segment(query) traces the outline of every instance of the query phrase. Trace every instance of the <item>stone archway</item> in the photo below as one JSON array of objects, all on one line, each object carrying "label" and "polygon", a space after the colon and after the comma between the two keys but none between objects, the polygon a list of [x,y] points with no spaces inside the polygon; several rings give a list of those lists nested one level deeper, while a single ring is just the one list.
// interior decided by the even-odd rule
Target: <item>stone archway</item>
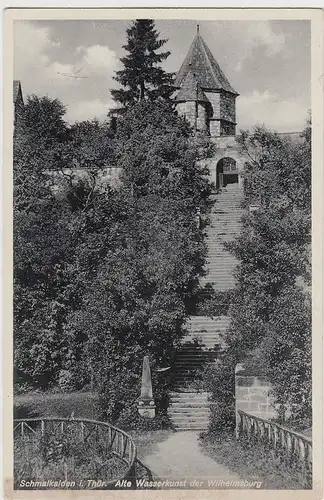
[{"label": "stone archway", "polygon": [[239,183],[239,176],[237,163],[235,159],[229,156],[225,156],[220,159],[217,163],[216,168],[216,189],[219,189],[229,184]]}]

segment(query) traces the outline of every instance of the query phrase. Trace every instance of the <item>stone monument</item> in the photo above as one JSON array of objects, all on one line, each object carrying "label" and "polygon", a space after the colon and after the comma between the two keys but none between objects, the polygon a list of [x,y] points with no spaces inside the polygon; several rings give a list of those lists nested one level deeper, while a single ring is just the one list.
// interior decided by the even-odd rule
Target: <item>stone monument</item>
[{"label": "stone monument", "polygon": [[147,418],[155,418],[155,405],[153,397],[152,384],[150,367],[149,362],[149,357],[144,355],[142,373],[141,393],[138,402],[138,411],[141,416]]}]

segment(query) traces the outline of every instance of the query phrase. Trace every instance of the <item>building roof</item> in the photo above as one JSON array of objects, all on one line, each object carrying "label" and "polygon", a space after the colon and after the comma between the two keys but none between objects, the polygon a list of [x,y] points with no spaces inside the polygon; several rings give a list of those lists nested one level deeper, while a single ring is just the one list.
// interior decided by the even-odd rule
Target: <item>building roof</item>
[{"label": "building roof", "polygon": [[235,95],[239,95],[233,88],[222,71],[202,37],[197,28],[197,33],[189,49],[189,51],[175,79],[175,87],[179,88],[182,86],[189,71],[193,72],[195,74],[201,88],[205,90],[223,90],[231,93]]},{"label": "building roof", "polygon": [[13,103],[16,103],[17,100],[19,95],[23,101],[21,86],[20,80],[14,80],[13,83]]},{"label": "building roof", "polygon": [[209,103],[209,101],[205,94],[202,90],[198,83],[197,79],[192,71],[189,71],[187,74],[179,91],[175,97],[175,101],[192,101],[205,102]]}]

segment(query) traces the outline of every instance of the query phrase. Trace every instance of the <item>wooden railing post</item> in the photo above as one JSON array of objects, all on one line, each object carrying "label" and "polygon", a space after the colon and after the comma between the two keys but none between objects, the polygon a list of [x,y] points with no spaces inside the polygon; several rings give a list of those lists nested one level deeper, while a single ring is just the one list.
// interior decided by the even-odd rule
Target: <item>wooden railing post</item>
[{"label": "wooden railing post", "polygon": [[236,431],[238,437],[242,436],[251,441],[259,441],[270,446],[283,460],[290,463],[295,462],[299,463],[303,472],[304,479],[308,485],[311,485],[312,477],[312,441],[305,436],[282,426],[278,424],[247,413],[238,409],[238,423]]},{"label": "wooden railing post", "polygon": [[[137,457],[136,447],[131,437],[123,431],[107,423],[86,419],[82,419],[54,418],[48,417],[40,419],[22,419],[14,420],[14,438],[18,434],[21,438],[30,434],[43,436],[45,433],[46,422],[56,424],[47,429],[47,433],[51,431],[54,435],[58,432],[62,434],[72,425],[78,433],[82,442],[85,442],[85,429],[89,430],[86,437],[87,442],[91,442],[89,436],[93,437],[93,430],[97,443],[103,436],[101,432],[99,439],[99,431],[105,430],[106,441],[108,445],[105,452],[109,452],[114,444],[113,450],[127,466],[127,470],[123,476],[107,482],[112,489],[118,480],[128,477],[132,479],[133,488],[136,488],[136,469],[135,465]],[[91,430],[93,425],[96,426]]]}]

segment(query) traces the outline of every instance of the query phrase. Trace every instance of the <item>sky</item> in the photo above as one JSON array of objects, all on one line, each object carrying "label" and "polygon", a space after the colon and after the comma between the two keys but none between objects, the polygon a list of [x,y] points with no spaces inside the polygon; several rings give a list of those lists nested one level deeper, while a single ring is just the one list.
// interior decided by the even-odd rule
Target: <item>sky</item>
[{"label": "sky", "polygon": [[[162,50],[169,50],[171,54],[164,64],[166,71],[178,72],[196,32],[196,23],[200,24],[200,33],[234,89],[240,94],[236,101],[237,117],[237,131],[250,129],[258,123],[280,132],[296,132],[304,128],[310,107],[311,55],[310,21],[201,21],[197,20],[156,20],[156,27],[161,37],[168,39]],[[122,46],[126,41],[126,30],[133,20],[61,21],[15,21],[14,32],[14,78],[21,81],[24,98],[31,94],[60,99],[67,109],[66,120],[70,123],[94,118],[105,119],[110,108],[114,107],[109,90],[120,86],[113,80],[114,72],[121,68],[120,58],[126,54]]]}]

